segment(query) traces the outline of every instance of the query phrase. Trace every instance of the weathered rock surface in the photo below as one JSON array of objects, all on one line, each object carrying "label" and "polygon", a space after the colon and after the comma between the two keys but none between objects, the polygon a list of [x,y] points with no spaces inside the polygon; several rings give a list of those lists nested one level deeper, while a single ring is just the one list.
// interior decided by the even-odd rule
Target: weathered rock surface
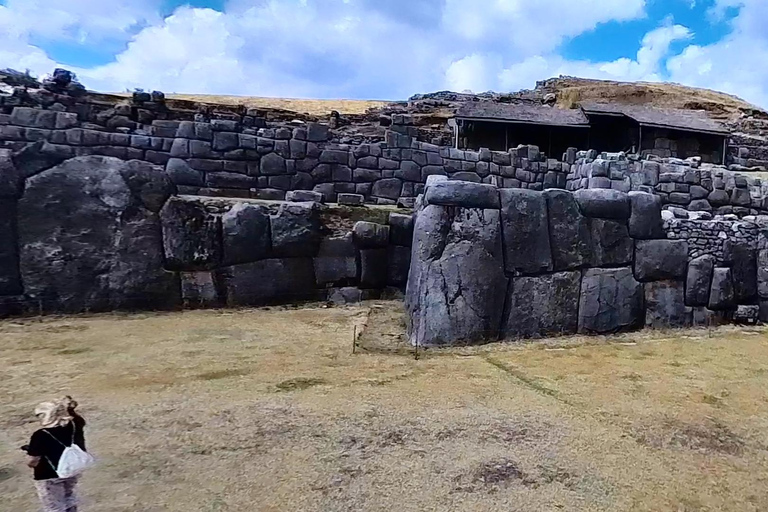
[{"label": "weathered rock surface", "polygon": [[734,289],[734,299],[737,304],[747,304],[756,299],[758,294],[757,283],[757,254],[756,250],[744,244],[730,244],[730,251],[729,258],[732,263],[731,267]]},{"label": "weathered rock surface", "polygon": [[644,319],[643,303],[644,293],[643,286],[635,279],[631,268],[618,268],[614,269],[590,269],[585,271],[583,275],[579,305],[579,321],[578,332],[587,334],[594,333],[598,334],[615,332],[642,326]]},{"label": "weathered rock surface", "polygon": [[279,208],[278,213],[270,217],[271,223],[272,251],[273,257],[292,258],[313,257],[317,254],[322,236],[319,208],[316,203],[282,203]]},{"label": "weathered rock surface", "polygon": [[492,185],[461,181],[448,180],[435,182],[426,188],[425,197],[426,202],[431,205],[454,206],[458,206],[468,208],[491,209],[499,209],[499,189]]},{"label": "weathered rock surface", "polygon": [[624,220],[630,218],[630,202],[627,193],[611,189],[599,189],[585,189],[577,190],[574,195],[584,216],[609,219]]},{"label": "weathered rock surface", "polygon": [[221,217],[208,210],[204,201],[189,198],[171,197],[161,211],[163,243],[167,268],[174,270],[207,270],[215,268],[221,264],[223,257],[221,242]]},{"label": "weathered rock surface", "polygon": [[364,221],[358,221],[353,227],[354,240],[356,245],[362,249],[384,248],[389,244],[390,230],[390,226]]},{"label": "weathered rock surface", "polygon": [[379,248],[375,249],[364,249],[360,250],[360,286],[363,288],[382,288],[387,285],[388,275],[388,252],[387,248]]},{"label": "weathered rock surface", "polygon": [[630,237],[625,223],[607,219],[594,218],[589,219],[590,231],[589,239],[591,246],[589,265],[595,267],[631,265],[633,255],[634,243]]},{"label": "weathered rock surface", "polygon": [[422,346],[454,345],[498,340],[507,281],[504,273],[500,212],[495,209],[468,209],[429,205],[418,213],[415,224],[413,255],[406,294],[406,306],[408,313],[408,333],[411,344]]},{"label": "weathered rock surface", "polygon": [[715,263],[715,258],[710,255],[705,255],[691,261],[688,266],[685,295],[685,301],[688,306],[696,306],[703,307],[708,305],[713,271]]},{"label": "weathered rock surface", "polygon": [[507,272],[513,273],[532,274],[548,271],[552,269],[552,258],[550,246],[549,228],[546,199],[543,193],[525,189],[500,189],[501,203],[501,218],[504,241],[504,258]]},{"label": "weathered rock surface", "polygon": [[581,214],[577,203],[572,193],[561,190],[550,189],[543,192],[547,205],[549,220],[549,234],[553,265],[555,271],[577,268],[584,266],[589,262],[591,243],[588,219]]},{"label": "weathered rock surface", "polygon": [[221,268],[218,272],[222,280],[227,306],[244,306],[276,304],[318,299],[322,293],[316,288],[313,262],[311,258],[287,258],[285,259],[269,259],[247,264]]},{"label": "weathered rock surface", "polygon": [[223,265],[227,266],[251,262],[268,258],[271,251],[271,243],[269,210],[265,206],[246,203],[237,203],[227,212],[221,216],[223,243]]},{"label": "weathered rock surface", "polygon": [[390,245],[388,248],[388,286],[404,287],[407,282],[411,258],[411,248],[397,245]]},{"label": "weathered rock surface", "polygon": [[43,302],[44,308],[71,312],[119,309],[151,309],[177,307],[181,302],[179,278],[163,269],[163,242],[159,216],[141,201],[141,187],[132,190],[124,176],[130,176],[130,164],[114,158],[92,156],[75,158],[28,178],[25,192],[18,204],[20,265],[26,294]]},{"label": "weathered rock surface", "polygon": [[358,274],[357,251],[354,244],[352,234],[350,233],[342,237],[324,238],[321,242],[318,255],[314,260],[315,275],[318,285],[325,286],[330,284],[336,286],[345,286],[357,282]]},{"label": "weathered rock surface", "polygon": [[412,215],[407,215],[395,213],[391,213],[389,216],[390,238],[390,243],[394,245],[409,247],[413,246],[412,245],[414,220]]},{"label": "weathered rock surface", "polygon": [[17,240],[17,211],[15,199],[8,199],[0,198],[0,295],[16,295],[22,293],[22,288],[21,277],[19,271],[19,262]]},{"label": "weathered rock surface", "polygon": [[576,333],[578,325],[578,309],[581,281],[581,271],[562,272],[535,277],[518,277],[511,280],[507,299],[508,309],[501,335],[506,339],[543,337],[545,336]]},{"label": "weathered rock surface", "polygon": [[680,328],[690,325],[690,312],[685,303],[685,294],[683,281],[657,281],[645,284],[646,326],[654,328]]},{"label": "weathered rock surface", "polygon": [[709,309],[714,310],[730,310],[735,308],[736,304],[734,298],[734,292],[731,268],[716,267],[713,272],[712,279],[709,302]]},{"label": "weathered rock surface", "polygon": [[639,280],[645,282],[659,280],[676,280],[685,278],[688,255],[688,242],[683,240],[644,240],[635,242],[635,277]]},{"label": "weathered rock surface", "polygon": [[633,191],[628,193],[630,204],[630,214],[628,226],[630,236],[636,239],[656,239],[664,237],[663,224],[661,216],[662,205],[660,197],[656,195],[642,192]]},{"label": "weathered rock surface", "polygon": [[220,294],[220,284],[215,273],[211,272],[180,272],[182,298],[184,306],[188,308],[202,308],[219,307],[223,305]]}]

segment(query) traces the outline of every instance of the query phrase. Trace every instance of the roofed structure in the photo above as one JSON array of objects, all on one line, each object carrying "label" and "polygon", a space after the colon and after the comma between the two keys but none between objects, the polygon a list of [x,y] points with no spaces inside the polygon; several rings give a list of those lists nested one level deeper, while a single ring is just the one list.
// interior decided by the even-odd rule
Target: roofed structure
[{"label": "roofed structure", "polygon": [[487,102],[468,102],[460,106],[456,113],[456,118],[470,120],[494,121],[569,127],[589,127],[589,121],[585,114],[579,109],[561,109],[554,107],[539,105]]},{"label": "roofed structure", "polygon": [[676,109],[666,109],[637,105],[612,104],[593,102],[581,103],[581,107],[586,114],[609,115],[622,115],[630,118],[643,126],[698,132],[722,135],[726,135],[730,132],[722,125],[709,117],[705,111],[700,111]]}]

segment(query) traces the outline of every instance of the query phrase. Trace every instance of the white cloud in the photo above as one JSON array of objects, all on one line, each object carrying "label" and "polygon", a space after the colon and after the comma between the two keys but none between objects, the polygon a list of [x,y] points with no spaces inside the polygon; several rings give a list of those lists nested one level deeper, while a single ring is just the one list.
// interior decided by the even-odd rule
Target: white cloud
[{"label": "white cloud", "polygon": [[28,68],[37,73],[50,72],[56,64],[34,44],[61,41],[79,41],[87,45],[121,44],[123,48],[111,63],[87,69],[74,69],[88,87],[107,91],[138,87],[177,92],[313,97],[345,97],[401,99],[415,93],[441,89],[510,90],[533,86],[535,81],[559,74],[626,80],[672,80],[695,85],[725,89],[768,105],[768,71],[753,63],[766,61],[768,42],[762,29],[768,22],[759,5],[765,0],[717,0],[711,16],[723,15],[730,6],[742,10],[733,23],[733,33],[720,43],[704,47],[689,46],[676,55],[670,55],[672,44],[693,37],[687,27],[667,21],[644,37],[637,54],[608,62],[567,61],[557,51],[564,41],[610,21],[626,21],[643,17],[646,0],[307,0],[229,0],[224,12],[182,6],[163,20],[157,14],[163,0],[9,0],[0,9],[0,67]]},{"label": "white cloud", "polygon": [[732,20],[732,32],[721,41],[707,46],[690,45],[679,54],[671,58],[667,64],[670,80],[695,86],[715,89],[734,94],[761,106],[768,107],[768,68],[765,64],[768,60],[768,33],[765,29],[768,24],[768,11],[763,0],[718,0],[714,7],[714,13],[721,16],[727,7],[735,7],[740,9],[738,16]]}]

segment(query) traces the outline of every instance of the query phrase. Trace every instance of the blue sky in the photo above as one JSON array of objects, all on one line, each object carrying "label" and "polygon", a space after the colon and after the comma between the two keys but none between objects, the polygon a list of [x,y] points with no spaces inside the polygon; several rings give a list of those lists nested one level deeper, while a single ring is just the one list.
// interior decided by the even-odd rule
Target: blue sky
[{"label": "blue sky", "polygon": [[768,107],[768,25],[764,0],[187,0],[0,0],[0,67],[26,68],[41,75],[60,65],[75,70],[88,87],[108,91],[140,88],[179,92],[278,96],[401,99],[416,93],[441,89],[506,91],[533,87],[537,81],[561,74],[621,80],[669,81],[723,90]]}]

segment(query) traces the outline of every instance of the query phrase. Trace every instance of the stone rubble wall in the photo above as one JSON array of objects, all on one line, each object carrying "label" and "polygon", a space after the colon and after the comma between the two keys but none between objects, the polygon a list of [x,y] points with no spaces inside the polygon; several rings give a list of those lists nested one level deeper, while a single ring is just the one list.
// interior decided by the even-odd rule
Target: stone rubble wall
[{"label": "stone rubble wall", "polygon": [[447,346],[571,334],[604,334],[644,327],[660,328],[710,325],[735,319],[750,321],[765,320],[768,291],[768,245],[757,221],[701,221],[663,220],[660,196],[644,192],[593,188],[574,191],[503,189],[433,177],[417,205],[412,262],[406,294],[409,341],[418,346]]}]

